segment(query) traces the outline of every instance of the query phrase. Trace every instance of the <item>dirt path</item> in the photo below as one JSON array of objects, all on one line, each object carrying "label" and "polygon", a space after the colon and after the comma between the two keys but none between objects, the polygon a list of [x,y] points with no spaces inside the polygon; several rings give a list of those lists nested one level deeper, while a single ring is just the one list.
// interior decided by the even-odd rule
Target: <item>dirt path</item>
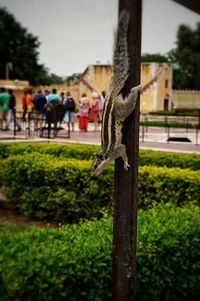
[{"label": "dirt path", "polygon": [[34,225],[40,227],[44,227],[49,226],[54,227],[58,227],[59,225],[55,223],[50,223],[43,221],[38,220],[34,220],[30,218],[26,217],[21,214],[17,213],[16,209],[13,207],[7,204],[3,201],[0,201],[0,222],[4,222],[15,225]]}]

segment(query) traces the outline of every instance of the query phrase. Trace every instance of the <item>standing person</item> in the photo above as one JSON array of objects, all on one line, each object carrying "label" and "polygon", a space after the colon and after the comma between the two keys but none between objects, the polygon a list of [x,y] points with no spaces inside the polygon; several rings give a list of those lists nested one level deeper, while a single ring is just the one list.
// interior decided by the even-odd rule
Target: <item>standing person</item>
[{"label": "standing person", "polygon": [[64,103],[65,97],[65,93],[63,92],[61,92],[60,95],[60,100],[63,105]]},{"label": "standing person", "polygon": [[93,121],[94,125],[94,130],[97,131],[98,129],[98,116],[100,108],[100,104],[99,95],[95,92],[93,92],[92,95],[92,100],[90,106],[90,119]]},{"label": "standing person", "polygon": [[41,90],[39,90],[35,96],[33,98],[33,109],[34,125],[34,129],[37,130],[38,130],[38,121],[40,121],[40,127],[41,129],[42,125],[44,117],[45,109],[45,105],[47,102],[45,95],[43,94]]},{"label": "standing person", "polygon": [[32,92],[31,90],[28,90],[27,95],[27,112],[30,114],[31,113],[33,109],[33,105]]},{"label": "standing person", "polygon": [[104,103],[105,102],[106,92],[104,91],[103,90],[100,97],[101,107],[101,111],[103,109]]},{"label": "standing person", "polygon": [[46,89],[44,92],[44,93],[46,100],[47,102],[48,100],[48,96],[50,93],[50,91]]},{"label": "standing person", "polygon": [[27,95],[28,93],[26,89],[24,92],[24,94],[22,98],[22,111],[23,109],[22,117],[22,121],[25,122],[26,120],[27,106]]},{"label": "standing person", "polygon": [[67,110],[67,111],[64,117],[64,121],[66,122],[68,126],[68,130],[70,130],[70,123],[72,126],[72,131],[74,131],[74,115],[76,107],[76,103],[72,96],[71,96],[70,92],[67,92],[66,95],[66,97],[63,103],[66,106]]},{"label": "standing person", "polygon": [[105,90],[104,92],[103,90],[100,96],[100,100],[99,98],[100,102],[100,106],[99,115],[99,120],[102,121],[103,108],[105,100],[106,94]]},{"label": "standing person", "polygon": [[4,130],[9,130],[9,125],[13,120],[14,122],[14,123],[17,127],[17,131],[21,131],[21,127],[17,119],[16,118],[16,112],[15,108],[16,104],[16,99],[13,93],[13,91],[14,90],[10,89],[8,91],[10,97],[8,105],[9,110],[8,111],[6,124]]},{"label": "standing person", "polygon": [[52,101],[60,101],[60,98],[58,94],[57,93],[57,89],[53,88],[51,93],[47,96],[47,104]]},{"label": "standing person", "polygon": [[32,116],[33,104],[32,100],[33,102],[32,95],[32,91],[30,90],[27,91],[26,100],[27,107],[28,119],[28,127],[25,129],[30,130],[30,123]]},{"label": "standing person", "polygon": [[9,103],[10,96],[9,94],[4,87],[2,89],[1,87],[0,94],[0,129],[3,130],[3,121],[6,121],[7,117],[8,109],[9,111],[9,105],[8,107]]},{"label": "standing person", "polygon": [[90,103],[86,93],[83,93],[79,102],[79,129],[83,132],[88,130],[88,123],[89,113]]}]

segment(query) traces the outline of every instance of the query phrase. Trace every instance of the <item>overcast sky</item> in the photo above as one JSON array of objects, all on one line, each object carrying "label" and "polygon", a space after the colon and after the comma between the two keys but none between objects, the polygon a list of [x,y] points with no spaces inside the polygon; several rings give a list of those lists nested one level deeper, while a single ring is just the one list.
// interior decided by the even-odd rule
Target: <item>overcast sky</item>
[{"label": "overcast sky", "polygon": [[[82,73],[89,64],[94,64],[98,61],[103,64],[111,63],[112,59],[113,33],[117,23],[118,0],[0,0],[0,7],[4,7],[15,16],[16,20],[20,22],[22,26],[27,28],[29,32],[38,37],[41,44],[39,51],[40,53],[39,62],[44,64],[51,72],[61,76],[66,76],[75,73]],[[178,26],[183,23],[195,28],[196,23],[200,21],[199,15],[177,4],[171,0],[143,0],[142,44],[142,53],[159,53],[164,54],[175,47],[176,34]]]}]

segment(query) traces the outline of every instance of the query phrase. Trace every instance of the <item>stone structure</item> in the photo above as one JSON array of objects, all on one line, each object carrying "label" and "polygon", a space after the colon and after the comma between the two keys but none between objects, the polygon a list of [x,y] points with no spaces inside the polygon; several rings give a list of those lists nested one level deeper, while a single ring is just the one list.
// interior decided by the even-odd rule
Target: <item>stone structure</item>
[{"label": "stone structure", "polygon": [[[148,63],[142,63],[141,66],[141,82],[143,86],[143,91],[141,97],[141,113],[147,113],[153,111],[161,111],[165,110],[170,111],[172,108],[171,100],[172,92],[172,64]],[[100,94],[107,89],[112,74],[112,70],[110,65],[89,65],[82,74],[80,78],[80,82],[79,93],[86,92],[90,96],[92,91],[96,91]]]}]

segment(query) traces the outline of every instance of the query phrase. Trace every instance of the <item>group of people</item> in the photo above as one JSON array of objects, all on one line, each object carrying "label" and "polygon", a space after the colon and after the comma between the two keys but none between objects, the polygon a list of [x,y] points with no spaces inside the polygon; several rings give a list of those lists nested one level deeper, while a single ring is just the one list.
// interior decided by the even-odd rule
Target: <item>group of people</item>
[{"label": "group of people", "polygon": [[24,91],[24,95],[22,98],[22,103],[23,113],[22,118],[25,122],[27,112],[31,112],[34,123],[35,130],[39,129],[38,128],[38,122],[40,122],[40,129],[42,126],[42,124],[45,118],[46,118],[45,111],[49,103],[59,104],[63,104],[66,108],[66,113],[64,117],[64,121],[68,124],[68,129],[71,123],[72,127],[72,131],[74,131],[74,115],[76,108],[76,103],[72,96],[71,96],[70,92],[65,93],[61,92],[59,96],[57,93],[57,89],[53,88],[51,92],[47,90],[44,91],[44,94],[40,89],[32,98],[30,91]]},{"label": "group of people", "polygon": [[[46,117],[45,114],[45,110],[49,103],[54,102],[60,103],[66,106],[66,112],[63,121],[67,123],[68,129],[72,126],[72,131],[74,131],[74,125],[75,117],[77,117],[79,124],[79,128],[81,132],[88,131],[88,122],[89,120],[93,121],[94,125],[94,130],[98,130],[98,116],[102,109],[103,105],[103,99],[105,98],[100,98],[98,94],[95,92],[92,93],[92,100],[90,101],[86,93],[83,93],[78,104],[74,99],[68,91],[67,93],[61,92],[59,96],[56,89],[52,89],[51,93],[48,89],[43,92],[40,90],[33,96],[31,90],[25,90],[21,102],[23,112],[22,113],[22,120],[24,123],[27,119],[27,114],[31,114],[31,116],[34,121],[34,129],[38,130],[38,124],[40,129]],[[15,107],[16,105],[16,100],[12,90],[10,88],[7,92],[5,88],[1,88],[0,93],[0,129],[5,130],[9,130],[9,124],[14,121],[16,124],[18,132],[22,129],[16,117]],[[5,125],[3,128],[3,121],[5,121]]]}]

